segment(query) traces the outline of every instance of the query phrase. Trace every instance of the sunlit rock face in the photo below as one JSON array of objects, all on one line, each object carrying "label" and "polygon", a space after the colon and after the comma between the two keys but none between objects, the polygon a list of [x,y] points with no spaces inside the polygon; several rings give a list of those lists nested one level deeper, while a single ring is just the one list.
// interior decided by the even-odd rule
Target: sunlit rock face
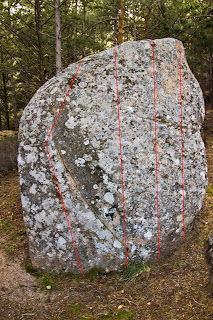
[{"label": "sunlit rock face", "polygon": [[[182,186],[184,181],[184,218],[186,238],[191,228],[195,217],[201,208],[207,185],[207,169],[204,144],[201,138],[200,131],[204,115],[204,104],[201,90],[188,65],[184,53],[184,49],[177,39],[169,38],[154,40],[154,71],[153,67],[153,40],[129,42],[83,59],[69,93],[67,93],[80,62],[72,64],[59,75],[46,82],[37,92],[26,107],[21,119],[19,137],[19,155],[18,159],[22,194],[22,204],[29,242],[30,253],[33,266],[37,269],[58,272],[62,271],[78,273],[87,271],[94,267],[99,267],[106,271],[119,269],[126,264],[125,235],[123,205],[117,96],[118,86],[125,214],[126,238],[128,262],[136,260],[142,262],[158,258],[158,239],[161,257],[173,250],[183,239],[183,190]],[[180,68],[181,57],[181,68],[183,155],[181,137]],[[155,132],[154,79],[155,77],[156,127]],[[117,66],[117,88],[116,83],[115,50]],[[159,240],[158,231],[157,208],[159,213]],[[157,174],[156,171],[156,140],[157,142]],[[57,179],[58,187],[53,173],[52,164]],[[49,155],[46,146],[46,140],[49,135],[47,144]],[[158,209],[157,206],[157,188],[158,190]],[[60,107],[61,111],[55,122]],[[158,183],[156,187],[156,173]]]}]

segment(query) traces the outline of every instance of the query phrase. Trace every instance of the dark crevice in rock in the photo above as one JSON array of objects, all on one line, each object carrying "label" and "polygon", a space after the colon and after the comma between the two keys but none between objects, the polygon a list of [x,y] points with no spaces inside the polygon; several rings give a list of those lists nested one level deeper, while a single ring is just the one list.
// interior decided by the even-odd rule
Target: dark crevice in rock
[{"label": "dark crevice in rock", "polygon": [[[82,193],[82,188],[77,182],[73,176],[71,175],[70,171],[67,167],[66,163],[65,163],[62,155],[59,149],[57,147],[56,149],[60,158],[65,168],[68,175],[75,185],[76,189],[81,194],[81,198],[84,203],[88,206],[93,213],[101,222],[106,228],[113,236],[116,239],[124,245],[125,245],[123,240],[118,238],[113,229],[106,220],[103,219],[100,215],[98,211],[95,207],[91,205],[90,201],[86,198],[85,197],[83,191]],[[99,198],[98,195],[97,197]]]}]

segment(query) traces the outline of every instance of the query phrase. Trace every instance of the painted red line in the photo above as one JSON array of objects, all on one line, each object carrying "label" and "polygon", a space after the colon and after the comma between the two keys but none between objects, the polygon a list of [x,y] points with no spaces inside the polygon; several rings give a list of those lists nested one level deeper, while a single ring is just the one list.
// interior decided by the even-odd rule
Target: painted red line
[{"label": "painted red line", "polygon": [[125,213],[125,202],[124,191],[123,174],[122,157],[121,137],[120,122],[119,104],[119,100],[118,85],[117,68],[116,52],[115,48],[114,50],[115,60],[115,64],[116,80],[117,98],[117,102],[118,116],[119,134],[120,149],[120,153],[121,169],[122,187],[123,205],[124,223],[125,242],[126,260],[126,265],[128,269],[128,264],[127,247],[127,243],[126,230]]},{"label": "painted red line", "polygon": [[49,138],[51,134],[56,122],[61,111],[66,99],[71,88],[77,74],[80,68],[82,61],[81,61],[75,74],[68,90],[65,97],[60,109],[57,115],[53,125],[51,129],[47,139],[46,141],[48,141]]},{"label": "painted red line", "polygon": [[181,115],[181,150],[182,168],[182,190],[183,208],[183,238],[185,241],[185,229],[184,212],[184,207],[185,209],[184,202],[184,172],[183,155],[183,120],[183,113],[182,106],[183,108],[182,97],[182,76],[181,59],[181,44],[179,41],[179,54],[180,72],[180,97]]},{"label": "painted red line", "polygon": [[62,196],[60,190],[57,178],[55,172],[51,157],[49,151],[48,146],[47,144],[50,136],[57,120],[60,113],[64,104],[68,94],[71,88],[77,74],[79,70],[80,66],[82,62],[80,62],[80,63],[72,81],[72,82],[68,90],[64,100],[59,111],[52,127],[49,134],[47,139],[46,140],[46,146],[49,158],[52,168],[58,190],[62,204],[64,211],[67,223],[70,233],[74,247],[75,251],[78,261],[81,272],[83,274],[80,261],[75,244],[71,229],[67,215],[65,207]]},{"label": "painted red line", "polygon": [[156,164],[156,185],[157,203],[157,223],[158,241],[158,259],[160,259],[160,239],[159,241],[160,236],[159,219],[159,202],[158,185],[158,167],[157,150],[157,127],[156,110],[156,90],[155,73],[155,58],[154,43],[154,39],[153,41],[153,73],[154,91],[154,108],[155,126],[155,146]]}]

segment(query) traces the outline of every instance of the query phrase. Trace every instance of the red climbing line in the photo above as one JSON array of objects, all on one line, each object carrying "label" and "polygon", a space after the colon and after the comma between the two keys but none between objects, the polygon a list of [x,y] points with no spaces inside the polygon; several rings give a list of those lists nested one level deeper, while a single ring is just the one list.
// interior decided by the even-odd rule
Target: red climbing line
[{"label": "red climbing line", "polygon": [[61,111],[66,99],[71,88],[77,74],[80,68],[82,61],[81,61],[75,74],[68,90],[65,97],[63,102],[57,115],[53,125],[51,129],[47,139],[46,142],[47,142],[51,134],[56,122]]},{"label": "red climbing line", "polygon": [[79,70],[80,66],[82,62],[80,62],[80,63],[72,81],[72,82],[68,90],[64,100],[58,113],[53,125],[47,138],[45,144],[46,142],[46,146],[49,158],[52,168],[58,190],[62,204],[64,211],[67,223],[70,233],[74,247],[75,251],[78,261],[81,272],[83,275],[83,273],[80,262],[79,258],[75,244],[71,229],[67,215],[65,207],[62,196],[60,190],[57,178],[55,172],[54,168],[49,151],[48,146],[47,144],[50,136],[57,120],[60,113],[64,104],[68,94],[71,88],[77,74]]},{"label": "red climbing line", "polygon": [[184,212],[184,173],[183,156],[183,120],[183,114],[182,105],[183,107],[182,100],[182,77],[181,60],[181,44],[179,41],[179,54],[180,72],[180,97],[181,115],[181,150],[182,168],[182,190],[183,208],[183,238],[185,241],[185,229]]},{"label": "red climbing line", "polygon": [[153,41],[153,73],[154,91],[154,108],[155,126],[155,146],[156,164],[156,185],[157,203],[157,223],[158,241],[158,259],[160,259],[160,244],[159,235],[160,231],[159,224],[159,213],[158,188],[158,169],[157,152],[157,129],[156,112],[156,93],[155,76],[155,60],[154,43],[154,39]]},{"label": "red climbing line", "polygon": [[116,79],[117,98],[117,102],[118,116],[119,134],[120,149],[120,153],[121,169],[122,187],[123,205],[124,223],[125,242],[126,260],[126,265],[128,269],[128,264],[127,247],[127,242],[126,231],[125,214],[125,203],[124,190],[123,175],[122,158],[121,138],[120,121],[119,104],[119,100],[118,85],[117,68],[116,51],[114,48],[115,59],[115,63]]}]

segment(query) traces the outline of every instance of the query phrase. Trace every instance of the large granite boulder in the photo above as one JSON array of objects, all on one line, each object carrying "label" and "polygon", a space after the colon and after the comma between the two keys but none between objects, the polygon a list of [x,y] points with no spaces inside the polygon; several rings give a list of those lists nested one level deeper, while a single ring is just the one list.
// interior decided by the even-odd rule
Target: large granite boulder
[{"label": "large granite boulder", "polygon": [[[19,166],[24,218],[26,224],[32,263],[35,268],[57,272],[63,271],[84,272],[95,266],[108,270],[116,270],[126,263],[126,248],[129,261],[136,260],[140,262],[158,258],[159,248],[161,257],[174,249],[183,239],[183,205],[182,168],[184,180],[184,217],[186,237],[192,227],[194,218],[201,208],[207,185],[207,169],[204,144],[201,137],[200,130],[204,115],[204,104],[201,90],[187,63],[182,44],[177,40],[169,38],[154,40],[154,74],[153,67],[153,40],[129,42],[83,59],[79,68],[79,62],[71,65],[58,76],[51,79],[38,90],[25,109],[21,119],[19,137]],[[115,59],[116,50],[118,95],[120,111],[120,124],[125,214],[125,227],[124,222],[122,184]],[[182,140],[181,133],[180,70],[180,55],[181,53],[182,90]],[[157,142],[157,189],[156,186],[156,138]],[[75,78],[68,94],[67,93],[75,74]],[[183,139],[183,169],[182,166],[182,141]],[[154,99],[154,77],[155,81],[155,106]]]}]

